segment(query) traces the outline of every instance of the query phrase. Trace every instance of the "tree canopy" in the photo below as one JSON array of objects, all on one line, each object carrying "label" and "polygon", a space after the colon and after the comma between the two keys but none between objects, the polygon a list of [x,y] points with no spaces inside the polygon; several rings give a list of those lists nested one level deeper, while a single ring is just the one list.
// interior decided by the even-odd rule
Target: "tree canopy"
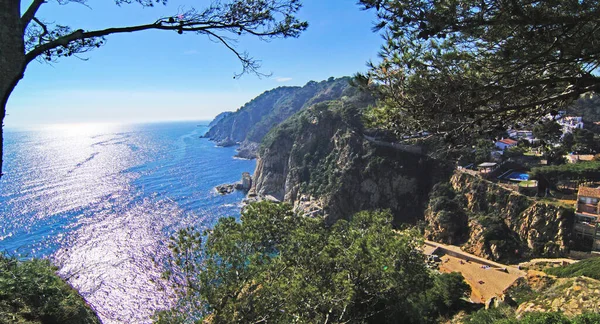
[{"label": "tree canopy", "polygon": [[[241,63],[242,69],[235,77],[247,72],[260,74],[260,63],[248,54],[236,48],[235,43],[239,36],[248,35],[263,39],[297,37],[308,27],[307,23],[296,18],[297,13],[301,6],[300,0],[245,0],[205,1],[202,7],[181,7],[170,15],[158,18],[145,24],[126,26],[107,26],[103,29],[87,30],[62,24],[51,17],[40,16],[39,9],[52,2],[62,5],[75,4],[90,6],[87,0],[29,0],[25,11],[21,13],[22,1],[12,0],[0,0],[0,125],[6,114],[6,105],[10,95],[18,83],[23,77],[28,64],[35,60],[53,62],[61,58],[74,56],[101,47],[106,41],[106,36],[119,33],[128,33],[149,30],[158,30],[169,31],[180,34],[191,33],[205,36],[231,50]],[[119,6],[134,4],[147,8],[167,4],[169,0],[113,0]],[[0,177],[2,174],[2,135],[0,131]]]},{"label": "tree canopy", "polygon": [[532,168],[529,174],[531,179],[547,181],[553,184],[555,184],[561,181],[577,181],[581,182],[592,181],[600,181],[600,161],[592,161],[588,162],[583,162],[571,164],[544,166]]},{"label": "tree canopy", "polygon": [[600,79],[596,71],[600,64],[600,1],[528,0],[433,0],[410,1],[389,0],[361,0],[363,8],[377,11],[379,22],[375,27],[383,32],[385,39],[381,52],[381,63],[371,64],[370,72],[360,79],[376,85],[382,102],[372,113],[372,117],[382,125],[400,132],[426,131],[447,135],[449,139],[456,135],[504,129],[520,122],[531,122],[549,113],[557,113],[585,93],[600,91]]},{"label": "tree canopy", "polygon": [[55,273],[57,268],[51,265],[48,260],[20,260],[0,254],[0,323],[54,323],[77,324],[90,324],[101,323],[94,312],[77,292]]},{"label": "tree canopy", "polygon": [[168,274],[178,285],[182,298],[175,310],[158,314],[158,321],[166,323],[186,322],[195,315],[209,320],[213,323],[253,323],[258,322],[289,323],[382,323],[402,321],[406,323],[427,323],[456,310],[462,299],[470,289],[459,273],[436,275],[427,268],[419,248],[422,243],[414,231],[396,232],[391,227],[392,216],[386,212],[360,212],[349,221],[341,220],[328,229],[323,219],[302,217],[294,213],[289,205],[261,202],[249,206],[243,211],[239,222],[232,218],[221,218],[212,231],[205,233],[204,240],[193,230],[183,230],[173,240],[173,271]]},{"label": "tree canopy", "polygon": [[562,134],[562,129],[560,125],[554,120],[546,120],[534,126],[532,130],[533,136],[545,142],[554,143],[558,142]]}]

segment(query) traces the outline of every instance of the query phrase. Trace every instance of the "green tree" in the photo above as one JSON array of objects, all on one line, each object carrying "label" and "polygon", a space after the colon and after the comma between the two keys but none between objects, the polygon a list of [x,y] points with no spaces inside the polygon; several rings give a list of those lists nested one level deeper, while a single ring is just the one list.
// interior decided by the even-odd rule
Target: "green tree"
[{"label": "green tree", "polygon": [[547,160],[547,164],[550,165],[558,165],[565,164],[566,162],[565,156],[567,152],[566,152],[562,146],[560,146],[546,145],[543,150],[542,157]]},{"label": "green tree", "polygon": [[560,313],[554,312],[532,312],[530,313],[526,313],[519,321],[515,321],[515,323],[530,324],[571,324],[571,321],[564,315]]},{"label": "green tree", "polygon": [[534,126],[532,132],[534,137],[539,139],[547,143],[557,143],[562,135],[562,129],[560,125],[554,120],[548,120],[540,123]]},{"label": "green tree", "polygon": [[523,156],[527,149],[526,147],[522,145],[512,147],[508,148],[503,151],[503,158],[506,159],[510,158]]},{"label": "green tree", "polygon": [[[251,323],[258,322],[289,323],[293,322],[312,323],[332,322],[377,323],[393,322],[402,319],[408,323],[429,322],[443,314],[451,313],[469,290],[459,274],[436,276],[426,268],[423,256],[418,249],[422,243],[414,231],[395,232],[391,226],[392,216],[386,212],[360,212],[349,221],[340,220],[328,229],[324,220],[302,217],[295,214],[289,205],[263,202],[248,206],[243,212],[239,222],[230,217],[221,219],[212,231],[206,233],[200,259],[192,258],[196,264],[193,272],[186,273],[186,262],[182,263],[184,270],[174,268],[170,277],[176,279],[182,298],[178,308],[158,315],[158,322],[168,323],[189,321],[194,313],[209,319],[214,323]],[[198,245],[185,243],[192,236],[197,243],[197,235],[184,231],[185,239],[173,238],[174,259],[178,261],[178,255],[197,255]],[[194,252],[183,252],[189,248]]]},{"label": "green tree", "polygon": [[502,307],[498,308],[482,309],[469,315],[464,322],[466,324],[585,324],[600,323],[600,314],[594,313],[585,313],[569,318],[560,313],[554,312],[528,312],[523,314],[520,319],[517,319],[515,315],[514,310],[509,307]]},{"label": "green tree", "polygon": [[381,63],[371,65],[370,73],[360,79],[375,86],[382,102],[371,114],[382,125],[400,132],[428,131],[453,137],[480,131],[485,132],[496,128],[503,129],[518,122],[528,121],[532,122],[549,113],[554,113],[570,104],[582,94],[600,90],[600,80],[597,73],[600,54],[600,35],[597,31],[600,20],[600,2],[596,0],[586,1],[539,0],[432,0],[414,1],[392,0],[361,0],[363,7],[376,11],[380,21],[375,28],[382,30],[385,40],[381,53]]},{"label": "green tree", "polygon": [[489,140],[485,139],[478,139],[474,148],[475,154],[475,163],[478,164],[488,161],[490,161],[492,152],[496,149],[496,148],[493,142]]},{"label": "green tree", "polygon": [[[109,27],[98,30],[85,30],[62,25],[54,21],[52,17],[39,16],[39,9],[51,1],[62,5],[73,3],[88,5],[88,0],[29,0],[28,5],[19,0],[0,0],[0,125],[4,120],[8,98],[18,83],[23,78],[27,65],[34,61],[55,61],[59,58],[66,57],[90,51],[105,44],[105,36],[118,33],[128,33],[146,30],[160,30],[176,32],[180,34],[191,33],[207,36],[221,43],[235,54],[243,65],[241,73],[250,72],[258,73],[259,63],[245,53],[238,50],[234,47],[235,37],[242,35],[251,35],[263,39],[282,37],[297,37],[307,27],[307,23],[299,20],[295,16],[301,5],[299,0],[243,0],[213,1],[200,8],[181,9],[171,16],[161,17],[146,24],[121,27]],[[161,4],[167,5],[168,0],[115,0],[116,5],[122,5],[136,3],[146,8]],[[2,135],[0,131],[0,177],[2,161]],[[26,6],[26,10],[21,12],[22,6]]]},{"label": "green tree", "polygon": [[99,319],[78,293],[65,282],[55,273],[57,268],[51,265],[48,260],[32,260],[22,261],[12,257],[0,256],[0,323],[54,323],[77,324],[100,323]]},{"label": "green tree", "polygon": [[589,324],[600,323],[600,314],[598,313],[583,313],[573,318],[572,323],[575,324]]},{"label": "green tree", "polygon": [[574,142],[573,147],[574,151],[585,153],[594,153],[598,152],[599,147],[598,140],[597,136],[591,131],[586,129],[575,129],[573,132],[573,138]]},{"label": "green tree", "polygon": [[562,139],[562,147],[563,147],[565,151],[571,152],[574,144],[575,144],[574,137],[572,133],[565,133]]}]

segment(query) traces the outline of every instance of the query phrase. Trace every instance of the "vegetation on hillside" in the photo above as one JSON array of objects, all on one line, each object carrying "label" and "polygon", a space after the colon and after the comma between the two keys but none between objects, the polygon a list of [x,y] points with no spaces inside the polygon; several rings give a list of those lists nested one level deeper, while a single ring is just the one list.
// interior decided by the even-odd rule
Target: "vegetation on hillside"
[{"label": "vegetation on hillside", "polygon": [[557,312],[534,312],[526,313],[518,319],[516,318],[514,310],[509,307],[505,306],[503,307],[486,309],[482,309],[468,316],[463,323],[466,324],[592,324],[600,322],[600,314],[596,313],[584,313],[571,318]]},{"label": "vegetation on hillside", "polygon": [[211,128],[205,136],[213,140],[220,141],[229,140],[235,142],[241,142],[246,140],[259,143],[269,131],[299,111],[318,103],[330,100],[335,100],[354,97],[358,95],[358,89],[350,86],[350,77],[332,78],[319,82],[311,81],[302,87],[280,87],[265,92],[252,100],[236,111],[222,119]]},{"label": "vegetation on hillside", "polygon": [[232,218],[222,218],[214,228],[203,236],[193,230],[182,230],[173,240],[173,271],[169,276],[179,283],[181,295],[180,303],[174,310],[157,314],[158,323],[180,323],[188,321],[196,314],[212,323],[250,323],[259,322],[288,323],[297,322],[308,323],[341,322],[364,323],[384,323],[397,322],[400,318],[405,323],[433,323],[441,316],[449,315],[458,309],[470,289],[459,274],[435,274],[426,267],[423,256],[419,251],[421,241],[414,231],[395,232],[391,225],[391,216],[385,212],[360,212],[349,221],[341,220],[326,228],[324,220],[297,216],[289,205],[261,202],[250,205],[243,211],[239,222]]},{"label": "vegetation on hillside", "polygon": [[587,129],[590,125],[589,124],[600,121],[600,97],[596,94],[591,94],[581,98],[574,102],[574,104],[568,108],[567,112],[570,114],[583,117],[584,125]]},{"label": "vegetation on hillside", "polygon": [[600,161],[591,161],[587,162],[583,162],[571,164],[567,164],[536,167],[531,169],[529,173],[530,179],[534,179],[540,181],[540,184],[547,183],[554,185],[561,181],[567,181],[569,180],[582,182],[593,181],[600,181]]},{"label": "vegetation on hillside", "polygon": [[0,323],[55,323],[74,324],[101,323],[92,310],[85,302],[81,296],[55,273],[56,269],[48,260],[33,260],[21,261],[16,258],[0,255]]},{"label": "vegetation on hillside", "polygon": [[584,276],[600,280],[600,258],[590,258],[565,266],[544,269],[546,273],[560,277],[573,277]]},{"label": "vegetation on hillside", "polygon": [[[361,111],[356,104],[340,100],[335,100],[316,104],[305,110],[301,111],[270,131],[265,137],[261,144],[261,152],[273,146],[276,141],[287,140],[293,141],[306,134],[313,122],[319,121],[328,125],[322,126],[332,128],[332,132],[346,133],[350,131],[361,131],[362,127],[360,117]],[[340,169],[336,163],[338,157],[333,150],[332,138],[326,136],[318,136],[308,141],[307,139],[295,146],[290,153],[295,156],[295,161],[299,162],[298,168],[301,174],[302,190],[316,196],[322,196],[327,193],[331,193],[341,185]]]}]

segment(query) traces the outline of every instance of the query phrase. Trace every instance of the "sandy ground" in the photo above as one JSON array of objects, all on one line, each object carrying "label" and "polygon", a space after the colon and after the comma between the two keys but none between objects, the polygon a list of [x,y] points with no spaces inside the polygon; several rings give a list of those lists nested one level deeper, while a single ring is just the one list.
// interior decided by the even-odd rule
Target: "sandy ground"
[{"label": "sandy ground", "polygon": [[423,253],[426,255],[431,255],[437,248],[437,246],[425,245],[423,247]]},{"label": "sandy ground", "polygon": [[481,264],[474,262],[465,262],[464,260],[451,256],[446,255],[441,257],[440,272],[460,272],[464,277],[466,281],[472,288],[471,299],[473,302],[482,303],[494,296],[501,296],[504,290],[513,284],[516,279],[524,275],[519,272],[508,273],[491,268],[484,269]]}]

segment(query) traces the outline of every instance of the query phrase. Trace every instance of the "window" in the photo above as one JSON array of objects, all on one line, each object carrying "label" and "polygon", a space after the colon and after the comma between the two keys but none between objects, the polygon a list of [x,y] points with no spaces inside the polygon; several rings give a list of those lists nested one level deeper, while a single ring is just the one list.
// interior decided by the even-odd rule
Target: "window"
[{"label": "window", "polygon": [[580,203],[589,204],[597,204],[598,202],[598,198],[586,197],[580,197],[579,199]]}]

